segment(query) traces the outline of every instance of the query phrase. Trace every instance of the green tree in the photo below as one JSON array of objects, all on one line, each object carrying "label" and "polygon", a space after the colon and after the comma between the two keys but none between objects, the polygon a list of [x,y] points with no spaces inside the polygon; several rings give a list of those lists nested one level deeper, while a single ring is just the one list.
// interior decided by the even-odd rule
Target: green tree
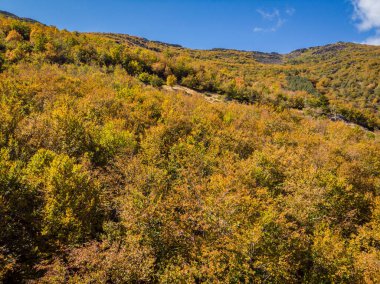
[{"label": "green tree", "polygon": [[53,152],[44,150],[40,150],[31,160],[28,165],[27,172],[29,183],[43,193],[42,235],[47,237],[54,242],[66,244],[71,244],[83,242],[92,237],[101,225],[99,191],[98,186],[90,177],[82,165],[76,164],[74,160],[63,154],[59,156]]}]

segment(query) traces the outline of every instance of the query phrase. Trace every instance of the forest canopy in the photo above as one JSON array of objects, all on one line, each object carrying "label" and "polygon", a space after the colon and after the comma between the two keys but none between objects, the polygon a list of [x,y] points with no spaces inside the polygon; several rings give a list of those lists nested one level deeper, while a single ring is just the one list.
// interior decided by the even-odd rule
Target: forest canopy
[{"label": "forest canopy", "polygon": [[[226,50],[196,51],[123,35],[70,32],[32,22],[0,16],[0,282],[9,283],[342,283],[380,283],[380,195],[379,92],[380,48],[339,43],[340,49],[315,48],[281,57],[283,63],[261,64],[252,53]],[[186,88],[193,90],[193,94],[185,93]]]}]

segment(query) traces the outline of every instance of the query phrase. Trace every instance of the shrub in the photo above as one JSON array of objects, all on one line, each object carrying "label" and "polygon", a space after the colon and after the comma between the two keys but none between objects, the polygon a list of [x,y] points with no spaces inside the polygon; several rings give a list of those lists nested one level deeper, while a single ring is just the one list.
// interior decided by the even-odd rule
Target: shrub
[{"label": "shrub", "polygon": [[177,79],[175,75],[170,75],[167,77],[166,84],[169,86],[173,86],[177,84]]},{"label": "shrub", "polygon": [[164,83],[163,79],[162,79],[156,75],[152,75],[150,78],[149,82],[152,86],[157,87],[161,87]]},{"label": "shrub", "polygon": [[6,39],[7,42],[19,42],[23,40],[23,39],[22,35],[15,30],[11,30],[7,36]]},{"label": "shrub", "polygon": [[310,81],[306,78],[298,76],[288,76],[287,79],[288,85],[288,89],[292,91],[305,91],[313,95],[317,95],[318,93],[311,81]]},{"label": "shrub", "polygon": [[150,81],[151,77],[149,73],[144,72],[142,73],[141,73],[138,77],[140,81],[146,84],[150,83]]},{"label": "shrub", "polygon": [[30,38],[31,28],[27,25],[21,22],[16,22],[11,25],[11,29],[16,31],[21,35],[24,40],[29,40]]}]

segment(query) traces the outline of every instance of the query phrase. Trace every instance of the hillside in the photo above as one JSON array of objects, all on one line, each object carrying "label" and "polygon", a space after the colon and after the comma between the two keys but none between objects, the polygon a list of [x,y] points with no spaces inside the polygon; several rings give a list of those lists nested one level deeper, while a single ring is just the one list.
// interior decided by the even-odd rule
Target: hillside
[{"label": "hillside", "polygon": [[[149,41],[142,38],[112,34],[94,34],[99,37],[106,37],[116,43],[151,51],[160,54],[170,55],[171,60],[161,59],[165,65],[176,68],[180,66],[187,70],[179,70],[173,71],[182,85],[201,91],[217,92],[223,94],[229,99],[234,99],[241,102],[269,104],[275,107],[303,109],[307,112],[317,116],[338,117],[342,120],[358,124],[370,130],[378,129],[380,125],[379,102],[380,89],[378,80],[380,69],[379,65],[380,47],[362,45],[350,43],[337,43],[331,45],[300,50],[284,55],[273,53],[266,53],[219,49],[209,50],[191,50],[178,46]],[[156,70],[148,70],[154,73]]]},{"label": "hillside", "polygon": [[[166,67],[175,75],[178,83],[184,86],[200,91],[216,92],[222,94],[227,98],[247,103],[260,103],[276,107],[301,109],[312,115],[339,118],[345,121],[357,124],[372,131],[380,127],[379,100],[379,66],[380,48],[349,43],[340,43],[300,50],[285,55],[270,53],[217,49],[207,51],[186,49],[181,46],[152,41],[142,38],[117,34],[95,34],[89,34],[81,40],[85,42],[80,51],[85,58],[78,58],[83,63],[94,63],[107,66],[123,65],[133,75],[144,73],[157,76],[165,80],[168,75],[164,72]],[[62,43],[55,42],[52,48],[59,49],[58,57],[49,59],[52,63],[75,62],[73,48]],[[111,52],[118,48],[119,52],[129,58],[113,58]],[[140,66],[129,66],[127,61],[133,61]],[[74,48],[76,39],[72,38]],[[27,57],[36,53],[30,52]],[[17,19],[15,15],[10,16]]]},{"label": "hillside", "polygon": [[341,43],[299,50],[286,55],[221,49],[195,50],[127,35],[70,32],[2,13],[0,22],[0,282],[9,283],[380,283],[380,144],[378,129],[380,125],[380,47]]}]

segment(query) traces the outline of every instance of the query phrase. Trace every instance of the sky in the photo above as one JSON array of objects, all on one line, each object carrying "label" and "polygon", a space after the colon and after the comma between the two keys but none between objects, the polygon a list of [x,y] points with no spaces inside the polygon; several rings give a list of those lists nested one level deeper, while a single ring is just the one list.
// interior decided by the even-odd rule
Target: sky
[{"label": "sky", "polygon": [[197,49],[225,48],[285,53],[301,48],[323,45],[340,41],[373,44],[380,45],[380,0],[228,0],[105,0],[0,0],[0,9],[13,13],[19,16],[33,18],[45,24],[72,31],[91,32],[106,32],[123,33]]}]

